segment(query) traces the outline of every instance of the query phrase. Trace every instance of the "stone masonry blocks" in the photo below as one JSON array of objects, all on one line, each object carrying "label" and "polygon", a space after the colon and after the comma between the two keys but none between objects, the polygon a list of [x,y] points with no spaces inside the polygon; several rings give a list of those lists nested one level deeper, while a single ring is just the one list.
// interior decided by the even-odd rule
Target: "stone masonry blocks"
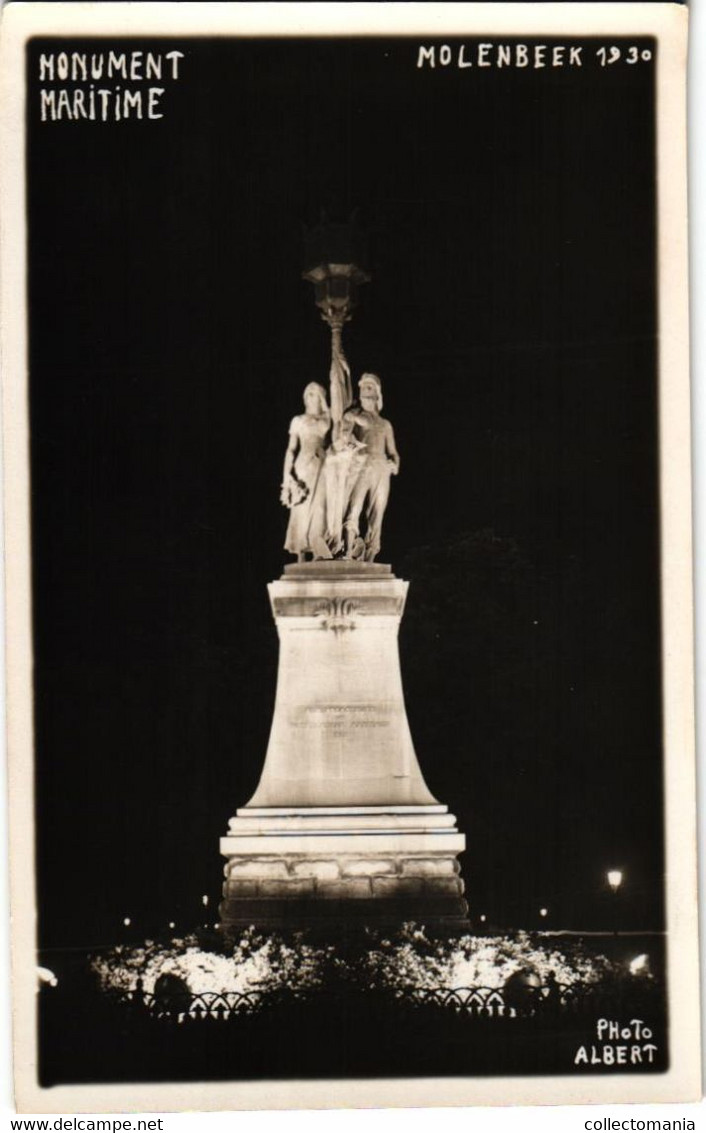
[{"label": "stone masonry blocks", "polygon": [[267,879],[259,881],[259,895],[263,897],[271,897],[279,899],[296,898],[307,896],[313,896],[314,890],[314,879],[301,879],[291,880]]},{"label": "stone masonry blocks", "polygon": [[256,857],[230,860],[227,864],[224,894],[227,898],[308,896],[351,899],[371,897],[418,896],[429,894],[460,896],[464,890],[458,862],[451,856],[407,858],[396,855],[373,857],[351,857],[344,855],[338,859],[276,858]]},{"label": "stone masonry blocks", "polygon": [[295,877],[308,878],[327,881],[340,878],[340,870],[339,865],[336,861],[322,860],[315,860],[305,861],[294,861],[292,864],[292,873]]},{"label": "stone masonry blocks", "polygon": [[282,853],[252,851],[230,856],[225,866],[224,903],[221,909],[221,919],[225,924],[272,916],[288,919],[298,916],[304,919],[330,915],[340,918],[357,917],[359,908],[369,923],[375,923],[374,907],[380,907],[380,917],[396,916],[427,921],[429,917],[464,918],[467,906],[462,898],[464,888],[455,854],[433,848],[409,852],[396,847],[377,851],[362,847],[359,852],[348,850],[338,853],[329,847],[316,851],[288,849],[290,844],[283,838]]},{"label": "stone masonry blocks", "polygon": [[425,891],[432,894],[455,896],[461,896],[464,891],[464,886],[462,881],[457,877],[449,877],[445,878],[426,879],[424,885]]},{"label": "stone masonry blocks", "polygon": [[341,864],[343,876],[372,876],[382,874],[393,874],[397,872],[398,864],[395,858],[381,859],[352,859],[347,861],[344,857]]},{"label": "stone masonry blocks", "polygon": [[227,881],[224,887],[224,896],[231,899],[236,898],[254,897],[258,895],[259,885],[258,880],[231,880]]},{"label": "stone masonry blocks", "polygon": [[403,876],[428,877],[435,877],[452,876],[460,872],[460,865],[456,860],[450,857],[444,858],[440,857],[434,859],[416,858],[406,859],[401,862],[401,871]]},{"label": "stone masonry blocks", "polygon": [[388,877],[374,877],[372,881],[373,895],[381,897],[397,897],[420,896],[425,892],[423,879],[414,878]]},{"label": "stone masonry blocks", "polygon": [[317,882],[316,896],[324,899],[358,899],[371,897],[371,882],[369,878],[349,878],[334,882]]},{"label": "stone masonry blocks", "polygon": [[229,861],[229,876],[258,879],[265,878],[288,878],[288,871],[286,862],[280,859],[267,859],[251,858],[253,859],[233,860]]}]

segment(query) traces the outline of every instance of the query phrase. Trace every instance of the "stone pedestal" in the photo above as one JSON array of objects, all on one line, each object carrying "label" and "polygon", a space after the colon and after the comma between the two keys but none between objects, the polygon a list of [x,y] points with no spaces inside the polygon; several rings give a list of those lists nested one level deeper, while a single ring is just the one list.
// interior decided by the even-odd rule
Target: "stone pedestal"
[{"label": "stone pedestal", "polygon": [[334,922],[395,925],[410,919],[451,931],[467,928],[467,909],[456,857],[466,846],[453,817],[429,792],[418,765],[405,712],[397,640],[408,584],[394,577],[387,565],[334,561],[288,565],[282,578],[268,587],[280,641],[278,684],[272,729],[262,776],[253,798],[232,820],[220,848],[227,860],[221,922],[227,930],[249,926],[295,927]]}]

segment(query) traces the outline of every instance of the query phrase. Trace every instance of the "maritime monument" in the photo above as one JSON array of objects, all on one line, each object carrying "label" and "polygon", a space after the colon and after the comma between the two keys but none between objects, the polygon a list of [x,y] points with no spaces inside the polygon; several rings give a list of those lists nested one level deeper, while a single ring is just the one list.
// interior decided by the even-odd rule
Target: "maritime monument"
[{"label": "maritime monument", "polygon": [[331,332],[330,390],[313,381],[303,390],[303,412],[292,418],[284,460],[281,500],[289,512],[285,549],[296,558],[267,589],[279,638],[279,663],[274,716],[263,770],[255,794],[232,818],[220,849],[227,860],[220,918],[226,933],[252,925],[263,928],[386,926],[414,920],[437,932],[467,930],[467,908],[457,857],[466,845],[448,808],[430,794],[417,760],[405,709],[398,645],[398,633],[409,583],[395,577],[389,565],[377,562],[391,483],[401,468],[392,424],[384,414],[382,377],[365,371],[355,383],[343,351],[342,332],[356,304],[358,287],[369,280],[364,237],[354,222],[340,224],[324,221],[308,233],[304,278],[314,283],[316,303]]}]

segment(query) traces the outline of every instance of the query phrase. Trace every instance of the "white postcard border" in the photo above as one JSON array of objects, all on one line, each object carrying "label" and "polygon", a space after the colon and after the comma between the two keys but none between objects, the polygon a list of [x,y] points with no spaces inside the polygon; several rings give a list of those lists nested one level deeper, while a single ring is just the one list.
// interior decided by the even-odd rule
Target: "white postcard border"
[{"label": "white postcard border", "polygon": [[[1,171],[0,280],[4,434],[7,681],[16,1104],[21,1112],[98,1112],[506,1104],[563,1104],[694,1100],[701,1096],[695,798],[687,269],[685,83],[687,10],[672,3],[404,4],[290,4],[16,3],[4,8],[0,42]],[[26,310],[25,121],[24,47],[36,35],[136,35],[417,35],[429,37],[468,35],[657,35],[657,123],[659,262],[659,338],[663,617],[663,652],[670,1070],[661,1075],[568,1075],[563,1077],[141,1084],[39,1087],[36,1082],[36,913],[34,858],[32,680]]]}]

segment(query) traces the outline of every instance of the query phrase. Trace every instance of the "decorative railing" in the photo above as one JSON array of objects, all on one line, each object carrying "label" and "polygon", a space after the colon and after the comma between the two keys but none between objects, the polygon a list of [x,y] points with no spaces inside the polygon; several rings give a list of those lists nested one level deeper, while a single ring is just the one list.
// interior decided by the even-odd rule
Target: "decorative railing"
[{"label": "decorative railing", "polygon": [[434,1006],[452,1009],[456,1012],[478,1017],[494,1018],[515,1016],[516,1008],[506,1003],[501,989],[494,989],[482,987],[467,987],[451,989],[436,989],[409,987],[401,989],[394,997],[404,1003],[417,1006]]},{"label": "decorative railing", "polygon": [[554,1013],[584,1014],[595,1011],[605,999],[610,1002],[610,996],[597,993],[596,989],[585,985],[562,985],[555,983],[547,986],[532,986],[520,989],[476,987],[463,987],[451,989],[434,989],[411,987],[401,989],[397,994],[398,1000],[413,1005],[436,1006],[473,1017],[492,1018],[510,1018],[544,1016]]},{"label": "decorative railing", "polygon": [[252,991],[241,993],[230,992],[218,993],[207,992],[201,993],[132,993],[130,997],[131,1004],[136,1007],[142,1007],[155,1017],[198,1020],[207,1018],[224,1021],[234,1016],[252,1014],[262,1009],[266,1002],[273,1004],[279,998],[270,994],[258,991]]},{"label": "decorative railing", "polygon": [[[578,1015],[600,1011],[603,1000],[614,1003],[614,998],[584,985],[553,985],[525,988],[520,995],[514,990],[483,987],[465,987],[450,989],[407,987],[386,991],[384,996],[401,1006],[441,1008],[473,1018],[504,1019],[543,1017],[556,1013]],[[137,990],[127,994],[127,1002],[135,1009],[156,1018],[181,1022],[207,1020],[226,1021],[235,1017],[251,1015],[264,1009],[290,1006],[297,1003],[328,1002],[351,996],[351,990],[343,988],[319,989],[312,992],[295,993],[291,991],[205,992],[171,991],[149,993]],[[355,993],[364,996],[376,993],[363,991]]]}]

